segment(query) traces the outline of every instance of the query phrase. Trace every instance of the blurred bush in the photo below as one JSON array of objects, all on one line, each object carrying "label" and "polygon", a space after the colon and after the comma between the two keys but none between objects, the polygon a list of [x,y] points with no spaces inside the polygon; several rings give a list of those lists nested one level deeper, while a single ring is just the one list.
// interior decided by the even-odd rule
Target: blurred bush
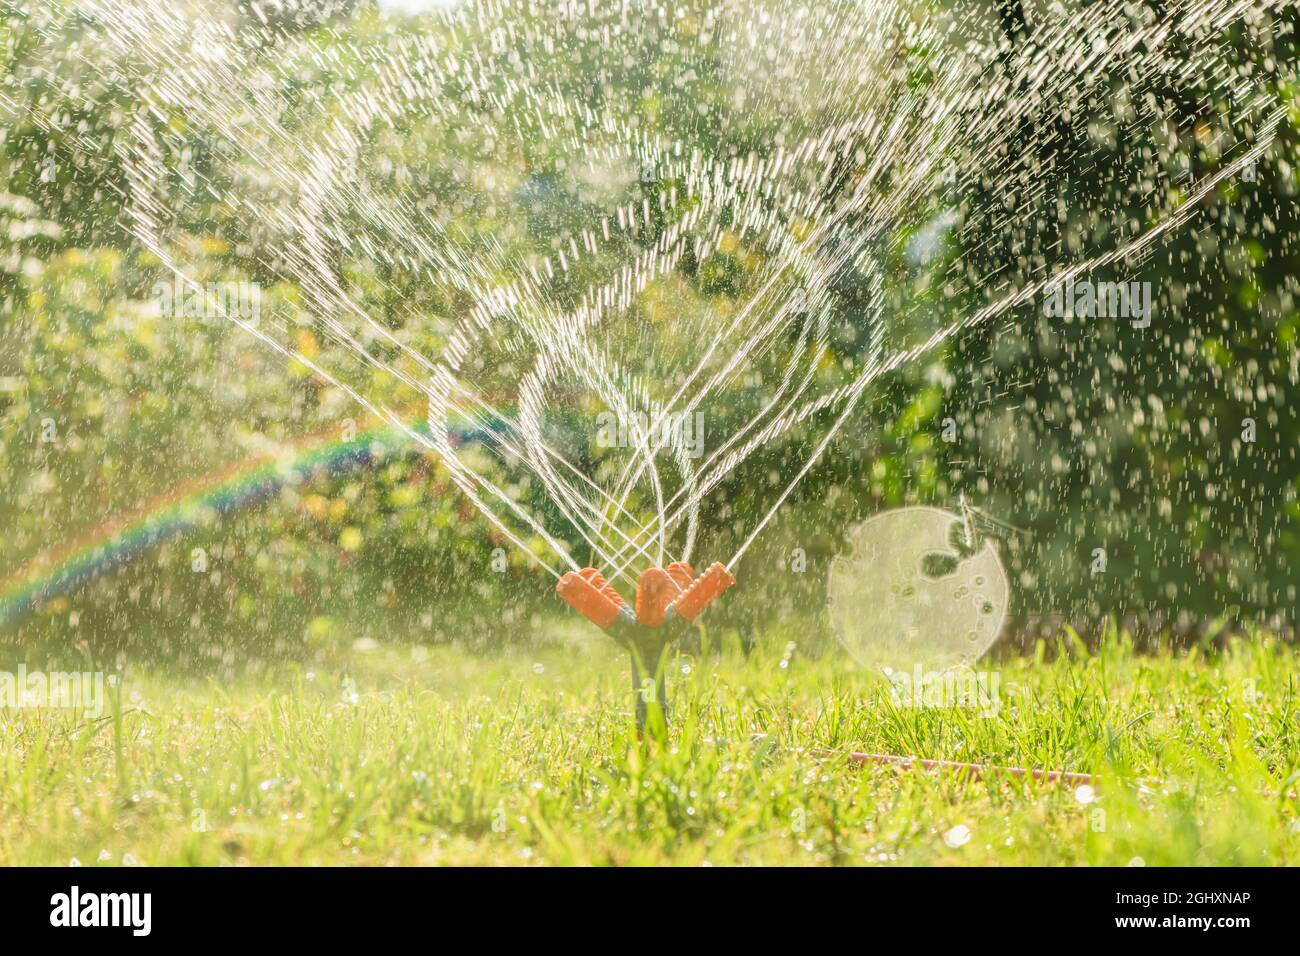
[{"label": "blurred bush", "polygon": [[[1140,615],[1158,623],[1236,615],[1294,624],[1300,528],[1297,410],[1297,87],[1280,78],[1273,88],[1292,113],[1254,182],[1226,181],[1196,227],[1185,230],[1144,273],[1158,293],[1152,334],[1116,339],[1116,328],[1046,319],[1037,308],[1016,314],[1013,335],[979,332],[884,382],[744,561],[749,595],[718,606],[717,625],[752,629],[781,616],[816,623],[828,566],[852,523],[883,508],[924,501],[955,508],[959,495],[1019,529],[1003,540],[1020,617]],[[0,27],[4,64],[0,104],[0,320],[0,579],[12,580],[42,554],[209,483],[233,462],[271,460],[372,427],[337,391],[264,349],[227,322],[160,315],[154,289],[168,274],[120,228],[124,179],[112,145],[134,95],[83,64],[90,27],[55,4],[7,9]],[[334,475],[322,469],[284,483],[265,504],[227,516],[207,515],[198,531],[147,552],[138,561],[3,626],[10,636],[222,658],[251,651],[282,654],[345,636],[506,639],[555,607],[550,581],[478,518],[432,458],[390,441],[366,464]],[[899,294],[954,315],[976,299],[933,280],[952,262],[967,262],[973,280],[1039,255],[1064,257],[1063,235],[1107,228],[1055,212],[1072,195],[1105,195],[1132,144],[1116,140],[1111,164],[1061,177],[1042,195],[1039,235],[945,234],[932,262],[910,260],[904,235],[895,254]],[[706,500],[703,563],[731,554],[815,444],[797,436],[768,449]],[[293,318],[301,294],[216,228],[229,210],[215,202],[189,223],[188,261],[205,281],[258,281],[263,313]],[[454,183],[427,183],[464,227],[526,244],[578,207],[538,177],[521,184],[527,222],[508,221],[509,210],[453,207]],[[756,253],[737,242],[647,289],[645,300],[705,298],[725,313]],[[376,273],[376,263],[338,262],[338,277],[363,303],[394,324],[410,313],[452,317],[458,305]],[[1294,21],[1224,38],[1242,67],[1294,60]],[[390,160],[421,176],[421,153],[472,147],[415,121],[383,146]],[[1212,119],[1213,101],[1188,105],[1178,159],[1207,172],[1222,160],[1196,126]],[[371,35],[413,28],[364,8],[327,28]],[[208,178],[227,174],[197,131],[185,161]],[[840,289],[846,352],[866,330],[853,325],[854,287]],[[424,416],[414,397],[376,380],[377,397]],[[278,18],[275,33],[325,29],[322,18]],[[748,414],[741,406],[712,413],[715,434]],[[672,75],[672,50],[647,51],[656,72]],[[996,201],[967,183],[957,207]],[[1093,573],[1095,548],[1107,552],[1106,573]],[[1256,442],[1240,441],[1245,419],[1256,422]],[[574,454],[582,456],[590,435],[573,434]],[[544,513],[536,488],[518,493]],[[583,69],[557,56],[554,69]]]}]

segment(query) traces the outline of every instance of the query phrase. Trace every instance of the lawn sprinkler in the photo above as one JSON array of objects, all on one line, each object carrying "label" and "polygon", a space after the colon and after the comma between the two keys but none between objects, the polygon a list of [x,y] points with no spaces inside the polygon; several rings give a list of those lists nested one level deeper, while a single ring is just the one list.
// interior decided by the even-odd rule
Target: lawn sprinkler
[{"label": "lawn sprinkler", "polygon": [[644,734],[652,717],[666,728],[667,718],[664,672],[668,648],[718,596],[736,581],[725,565],[716,562],[697,578],[686,562],[674,562],[665,569],[649,567],[638,578],[634,611],[594,567],[565,573],[557,584],[556,594],[630,652],[632,685],[636,701],[636,725],[639,736]]}]

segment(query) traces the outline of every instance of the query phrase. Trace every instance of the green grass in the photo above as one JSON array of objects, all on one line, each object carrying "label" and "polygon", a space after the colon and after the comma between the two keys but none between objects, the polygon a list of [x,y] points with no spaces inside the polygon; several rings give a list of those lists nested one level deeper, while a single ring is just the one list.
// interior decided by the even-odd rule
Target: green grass
[{"label": "green grass", "polygon": [[[92,724],[60,711],[0,710],[0,862],[11,864],[472,864],[1130,864],[1292,864],[1299,863],[1297,650],[1260,634],[1221,651],[1135,655],[1125,637],[1112,634],[1094,654],[1065,638],[1056,653],[983,665],[1000,673],[1002,706],[994,717],[973,709],[894,706],[884,686],[831,652],[813,660],[781,645],[746,657],[736,649],[673,660],[674,725],[666,741],[639,742],[631,732],[626,662],[611,646],[582,640],[484,658],[448,647],[351,650],[228,685],[127,671],[118,708]],[[852,749],[1102,773],[1094,800],[1072,788],[1003,779],[969,781],[819,758],[798,748]]]}]

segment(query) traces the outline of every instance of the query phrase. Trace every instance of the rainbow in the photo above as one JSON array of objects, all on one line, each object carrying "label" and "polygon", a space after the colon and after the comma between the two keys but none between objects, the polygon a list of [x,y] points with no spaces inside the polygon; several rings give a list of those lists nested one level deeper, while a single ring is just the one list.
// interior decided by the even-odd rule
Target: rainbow
[{"label": "rainbow", "polygon": [[[128,564],[156,546],[193,532],[213,514],[219,519],[272,498],[287,482],[323,472],[332,476],[374,464],[380,446],[388,449],[410,441],[396,425],[390,425],[359,433],[350,440],[335,439],[336,430],[299,441],[287,462],[256,459],[233,463],[192,482],[181,485],[126,516],[110,519],[72,540],[39,556],[6,580],[0,581],[0,628],[10,624],[51,599],[70,592],[93,579]],[[452,428],[452,436],[459,444],[479,437],[482,429]],[[407,424],[412,430],[425,431],[428,425],[418,420]]]}]

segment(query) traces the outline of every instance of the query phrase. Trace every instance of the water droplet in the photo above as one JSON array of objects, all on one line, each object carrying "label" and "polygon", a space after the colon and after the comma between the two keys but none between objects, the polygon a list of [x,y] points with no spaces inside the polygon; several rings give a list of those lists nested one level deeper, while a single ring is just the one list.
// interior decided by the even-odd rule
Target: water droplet
[{"label": "water droplet", "polygon": [[959,824],[944,832],[943,837],[944,843],[950,848],[955,849],[965,845],[970,842],[972,835],[970,828],[964,824]]}]

